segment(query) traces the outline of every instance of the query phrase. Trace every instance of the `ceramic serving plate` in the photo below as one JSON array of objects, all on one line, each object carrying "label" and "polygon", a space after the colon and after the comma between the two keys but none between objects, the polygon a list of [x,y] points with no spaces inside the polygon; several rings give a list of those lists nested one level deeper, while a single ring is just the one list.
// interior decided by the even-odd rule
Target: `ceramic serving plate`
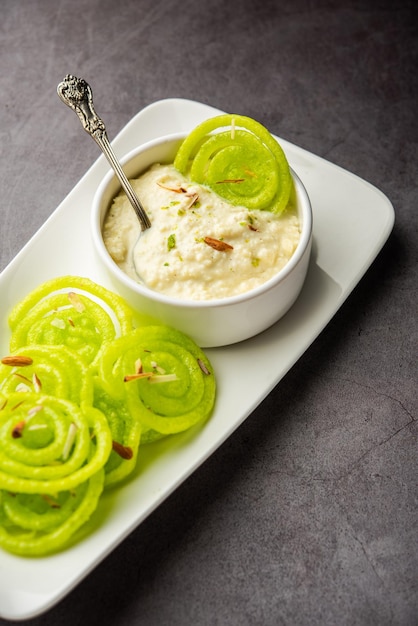
[{"label": "ceramic serving plate", "polygon": [[[125,486],[104,495],[97,513],[95,531],[67,551],[46,558],[25,559],[0,551],[0,617],[12,620],[28,619],[47,611],[72,589],[233,433],[281,379],[310,345],[337,311],[373,261],[390,234],[394,221],[394,212],[391,203],[379,190],[363,180],[333,164],[298,147],[280,139],[291,165],[305,185],[313,206],[313,251],[306,281],[299,298],[287,314],[270,329],[252,339],[227,347],[206,350],[218,378],[218,395],[214,414],[203,427],[144,448],[134,477]],[[100,157],[42,227],[0,275],[0,354],[8,354],[7,315],[12,306],[40,283],[53,277],[65,274],[86,276],[110,288],[109,280],[94,255],[90,239],[90,209],[95,191],[109,167],[104,157]],[[162,135],[189,131],[202,121],[222,111],[190,100],[168,99],[154,103],[137,114],[119,134],[112,144],[119,158],[141,144]],[[263,368],[241,368],[242,360],[263,362]]]}]

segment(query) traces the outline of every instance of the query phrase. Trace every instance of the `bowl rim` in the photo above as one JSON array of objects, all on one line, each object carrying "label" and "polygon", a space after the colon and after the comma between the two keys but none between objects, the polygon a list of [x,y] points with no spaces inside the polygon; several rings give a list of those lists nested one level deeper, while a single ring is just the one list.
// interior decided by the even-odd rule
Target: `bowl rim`
[{"label": "bowl rim", "polygon": [[[229,296],[207,300],[197,300],[176,298],[152,289],[128,276],[117,264],[112,258],[104,243],[102,235],[102,222],[101,218],[103,197],[108,187],[116,177],[113,170],[108,171],[101,181],[94,194],[91,210],[91,232],[94,245],[102,261],[111,273],[129,289],[139,295],[166,305],[185,308],[208,309],[236,304],[254,299],[276,287],[287,279],[292,272],[302,260],[311,242],[313,227],[313,215],[311,201],[304,185],[297,173],[289,166],[297,191],[297,196],[301,198],[302,228],[297,246],[291,258],[279,272],[263,283],[245,292]],[[146,142],[129,151],[120,159],[120,163],[124,167],[135,158],[157,146],[178,142],[184,139],[189,133],[183,132],[164,135]],[[147,169],[153,164],[151,163],[144,168]],[[136,175],[138,176],[143,172],[139,171]]]}]

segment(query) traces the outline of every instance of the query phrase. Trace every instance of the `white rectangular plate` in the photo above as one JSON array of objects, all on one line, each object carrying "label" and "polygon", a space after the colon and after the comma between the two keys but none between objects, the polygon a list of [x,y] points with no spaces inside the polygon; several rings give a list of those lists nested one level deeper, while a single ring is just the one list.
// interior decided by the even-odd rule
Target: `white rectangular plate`
[{"label": "white rectangular plate", "polygon": [[[234,346],[206,351],[213,364],[218,382],[218,395],[214,414],[204,427],[158,444],[142,453],[137,473],[127,485],[103,497],[99,510],[101,522],[93,533],[71,549],[47,558],[25,559],[0,551],[0,617],[13,620],[31,618],[47,610],[61,599],[80,581],[206,459],[210,456],[251,413],[307,349],[336,312],[371,264],[390,234],[395,219],[392,204],[379,190],[352,174],[300,148],[280,139],[291,165],[303,181],[311,200],[314,214],[313,253],[306,282],[299,298],[288,314],[272,328],[255,338]],[[9,337],[7,318],[10,308],[38,284],[54,276],[66,274],[83,275],[112,288],[92,253],[89,234],[90,208],[96,188],[109,167],[104,157],[100,157],[36,234],[0,275],[0,354],[7,354]],[[119,157],[146,141],[162,135],[190,130],[200,122],[222,112],[201,103],[179,99],[167,99],[152,104],[136,115],[114,140],[113,145]],[[264,363],[262,368],[241,368],[244,361]]]}]

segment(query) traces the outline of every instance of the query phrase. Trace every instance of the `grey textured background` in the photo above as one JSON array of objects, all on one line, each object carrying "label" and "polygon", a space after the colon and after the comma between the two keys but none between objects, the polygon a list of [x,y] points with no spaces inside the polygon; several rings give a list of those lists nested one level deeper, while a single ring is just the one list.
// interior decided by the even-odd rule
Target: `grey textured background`
[{"label": "grey textured background", "polygon": [[25,623],[35,626],[115,625],[174,626],[194,625],[329,626],[413,626],[418,624],[417,421],[417,314],[418,26],[414,1],[244,0],[172,0],[0,0],[0,269],[4,268],[98,157],[98,149],[55,95],[56,86],[69,71],[94,84],[95,102],[112,138],[142,107],[165,97],[191,98],[228,111],[254,116],[278,135],[357,174],[382,190],[395,206],[396,224],[388,243],[346,303],[308,351],[248,420],[210,459],[62,602],[43,616]]}]

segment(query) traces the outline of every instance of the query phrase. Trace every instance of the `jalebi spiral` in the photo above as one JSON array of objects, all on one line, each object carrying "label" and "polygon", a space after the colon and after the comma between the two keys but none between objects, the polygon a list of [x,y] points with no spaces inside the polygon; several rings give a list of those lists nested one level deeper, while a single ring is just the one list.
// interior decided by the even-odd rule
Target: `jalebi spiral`
[{"label": "jalebi spiral", "polygon": [[208,358],[192,340],[179,332],[164,326],[144,326],[133,330],[133,320],[139,318],[120,297],[86,278],[66,276],[41,284],[11,311],[9,322],[11,330],[10,351],[0,362],[0,547],[22,556],[41,556],[67,547],[96,511],[103,489],[118,484],[129,476],[136,466],[139,445],[186,429],[207,418],[213,408],[215,396],[215,379]]},{"label": "jalebi spiral", "polygon": [[162,434],[171,434],[185,430],[202,421],[209,415],[214,405],[215,383],[211,365],[202,350],[189,338],[177,330],[164,326],[151,326],[136,329],[131,333],[105,345],[100,355],[98,371],[100,378],[110,394],[121,401],[125,400],[131,415],[136,415],[145,430],[152,430]]},{"label": "jalebi spiral", "polygon": [[6,397],[0,398],[0,489],[6,489],[15,493],[41,493],[53,495],[59,491],[70,489],[91,477],[94,473],[103,467],[109,456],[112,445],[111,435],[105,416],[94,407],[81,406],[64,399],[31,392],[23,393],[17,392]]},{"label": "jalebi spiral", "polygon": [[133,325],[132,319],[133,313],[121,297],[86,278],[73,276],[63,276],[46,282],[28,294],[12,311],[9,317],[9,323],[12,333],[10,344],[11,352],[26,345],[64,345],[76,351],[88,363],[92,363],[102,344],[132,329]]},{"label": "jalebi spiral", "polygon": [[239,115],[225,114],[207,120],[196,127],[181,144],[174,161],[174,165],[181,173],[189,175],[192,181],[209,186],[213,190],[232,204],[244,206],[251,210],[255,209],[268,210],[279,213],[285,209],[289,201],[292,187],[292,179],[287,159],[280,145],[265,127],[251,118]]},{"label": "jalebi spiral", "polygon": [[93,404],[93,378],[89,366],[80,358],[79,354],[63,345],[32,345],[20,348],[4,358],[0,365],[0,393],[9,394],[18,391],[35,391],[69,400],[76,403]]},{"label": "jalebi spiral", "polygon": [[50,497],[44,494],[16,494],[6,491],[0,491],[0,546],[13,553],[23,556],[43,556],[61,549],[73,538],[75,534],[91,517],[97,508],[104,484],[104,469],[95,472],[87,481],[74,487],[69,491],[62,491]]}]

